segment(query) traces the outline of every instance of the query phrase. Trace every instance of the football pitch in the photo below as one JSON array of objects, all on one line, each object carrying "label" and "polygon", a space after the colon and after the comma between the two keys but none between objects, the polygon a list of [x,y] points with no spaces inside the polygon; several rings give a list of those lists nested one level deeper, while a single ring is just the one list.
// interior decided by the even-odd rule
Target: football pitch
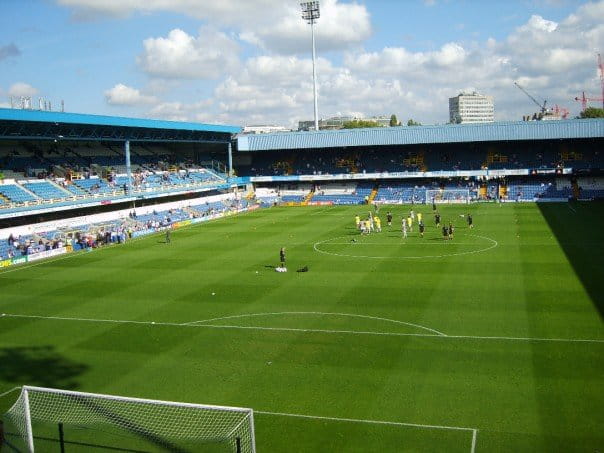
[{"label": "football pitch", "polygon": [[[361,236],[354,226],[354,215],[368,216],[368,206],[271,208],[175,230],[168,245],[162,233],[128,243],[6,269],[0,273],[0,393],[25,384],[136,397],[253,408],[258,452],[524,452],[604,452],[604,235],[604,206],[596,203],[438,205],[444,223],[454,222],[455,238],[447,242],[435,226],[431,206],[381,206],[382,232]],[[416,224],[406,240],[401,237],[401,216],[411,209],[422,213],[427,227],[425,237],[419,238]],[[276,273],[280,247],[286,247],[288,273]],[[12,393],[0,398],[0,412],[8,409],[18,394]],[[67,451],[102,451],[73,443]],[[58,451],[56,445],[49,441],[38,451]],[[386,226],[386,211],[394,213],[393,227]],[[466,214],[472,213],[475,229],[468,228]],[[66,439],[77,437],[66,427]],[[295,272],[306,265],[309,272]]]}]

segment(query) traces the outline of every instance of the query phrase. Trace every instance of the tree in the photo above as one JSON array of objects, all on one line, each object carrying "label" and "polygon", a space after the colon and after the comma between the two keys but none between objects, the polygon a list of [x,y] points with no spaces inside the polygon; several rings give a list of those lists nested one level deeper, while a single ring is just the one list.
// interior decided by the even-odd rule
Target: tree
[{"label": "tree", "polygon": [[580,117],[581,118],[604,118],[604,109],[602,108],[588,107],[583,111],[581,112]]},{"label": "tree", "polygon": [[392,114],[390,120],[390,124],[389,122],[390,127],[392,127],[399,126],[400,124],[398,121],[397,116],[394,114]]},{"label": "tree", "polygon": [[417,122],[412,119],[409,119],[407,123],[407,126],[421,126],[421,123]]},{"label": "tree", "polygon": [[374,121],[362,120],[354,120],[352,121],[344,122],[343,127],[345,129],[363,128],[367,128],[380,127],[379,123],[378,123]]}]

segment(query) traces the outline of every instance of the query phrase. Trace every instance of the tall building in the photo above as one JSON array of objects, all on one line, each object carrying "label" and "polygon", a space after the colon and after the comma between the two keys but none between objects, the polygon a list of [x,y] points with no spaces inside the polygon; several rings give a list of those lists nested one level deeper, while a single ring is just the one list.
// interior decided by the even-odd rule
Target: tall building
[{"label": "tall building", "polygon": [[458,124],[463,123],[477,123],[494,122],[494,108],[493,97],[482,95],[476,92],[471,93],[461,93],[457,96],[449,99],[449,105],[450,123]]}]

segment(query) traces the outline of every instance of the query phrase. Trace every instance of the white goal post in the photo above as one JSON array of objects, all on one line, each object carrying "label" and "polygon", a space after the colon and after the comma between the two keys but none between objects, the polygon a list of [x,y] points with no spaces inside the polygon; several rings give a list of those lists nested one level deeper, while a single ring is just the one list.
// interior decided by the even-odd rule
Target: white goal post
[{"label": "white goal post", "polygon": [[194,404],[106,395],[28,386],[24,386],[17,401],[2,417],[5,444],[15,451],[63,451],[65,444],[79,451],[88,447],[105,448],[120,451],[166,451],[183,453],[200,451],[221,452],[255,453],[253,410],[245,408]]},{"label": "white goal post", "polygon": [[426,192],[426,204],[437,203],[442,203],[469,203],[471,198],[470,197],[470,189],[427,189]]}]

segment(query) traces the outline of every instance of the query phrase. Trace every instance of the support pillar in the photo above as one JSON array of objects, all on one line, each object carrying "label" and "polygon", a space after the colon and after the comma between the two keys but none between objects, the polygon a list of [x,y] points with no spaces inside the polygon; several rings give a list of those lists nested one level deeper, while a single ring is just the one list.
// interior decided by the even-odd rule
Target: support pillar
[{"label": "support pillar", "polygon": [[228,167],[227,182],[229,182],[233,174],[232,163],[232,144],[230,141],[228,144]]},{"label": "support pillar", "polygon": [[131,167],[130,146],[130,142],[128,139],[126,142],[125,140],[124,148],[126,160],[127,183],[127,191],[125,191],[129,196],[132,192],[132,182]]}]

